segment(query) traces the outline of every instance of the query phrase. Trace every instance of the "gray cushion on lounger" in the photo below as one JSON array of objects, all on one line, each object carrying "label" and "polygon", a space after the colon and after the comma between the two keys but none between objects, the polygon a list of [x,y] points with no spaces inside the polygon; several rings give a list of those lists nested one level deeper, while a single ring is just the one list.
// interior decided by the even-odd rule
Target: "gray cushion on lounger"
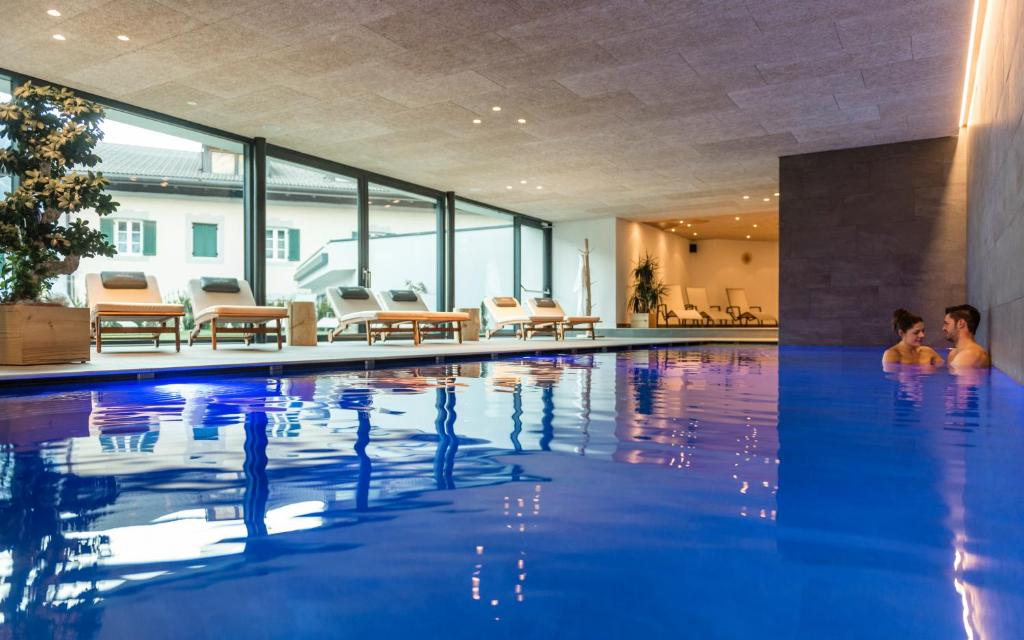
[{"label": "gray cushion on lounger", "polygon": [[238,293],[241,291],[237,278],[211,277],[202,277],[200,280],[202,290],[207,292],[226,293]]},{"label": "gray cushion on lounger", "polygon": [[554,308],[557,306],[552,298],[542,297],[544,298],[534,298],[535,305],[540,308]]},{"label": "gray cushion on lounger", "polygon": [[519,305],[518,300],[513,297],[494,297],[494,302],[495,306],[500,307],[514,307]]},{"label": "gray cushion on lounger", "polygon": [[415,292],[411,290],[389,290],[389,294],[392,300],[396,302],[416,302],[418,298]]},{"label": "gray cushion on lounger", "polygon": [[114,271],[103,271],[100,275],[103,287],[107,289],[146,289],[148,285],[146,275],[142,272]]},{"label": "gray cushion on lounger", "polygon": [[342,299],[351,300],[366,300],[370,298],[370,294],[365,288],[356,286],[357,287],[338,287],[338,293]]}]

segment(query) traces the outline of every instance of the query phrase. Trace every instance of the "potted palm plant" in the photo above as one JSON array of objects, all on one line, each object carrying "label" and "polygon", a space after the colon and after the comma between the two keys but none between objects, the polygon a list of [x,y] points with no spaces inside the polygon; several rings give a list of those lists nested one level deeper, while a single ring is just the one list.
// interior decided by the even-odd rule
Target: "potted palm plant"
[{"label": "potted palm plant", "polygon": [[647,328],[651,326],[650,314],[655,313],[666,293],[667,287],[658,277],[659,264],[657,259],[646,252],[643,257],[639,257],[631,272],[633,287],[626,306],[631,313],[631,327],[636,328]]},{"label": "potted palm plant", "polygon": [[11,101],[0,105],[0,171],[14,177],[14,188],[0,200],[0,364],[29,364],[84,361],[89,359],[90,335],[88,310],[72,308],[50,302],[46,298],[56,277],[74,273],[82,257],[113,256],[116,251],[99,229],[91,227],[77,215],[88,208],[103,216],[114,212],[118,204],[105,191],[108,182],[100,173],[89,170],[101,160],[92,152],[103,134],[100,128],[104,115],[102,108],[66,89],[27,82],[15,90]]}]

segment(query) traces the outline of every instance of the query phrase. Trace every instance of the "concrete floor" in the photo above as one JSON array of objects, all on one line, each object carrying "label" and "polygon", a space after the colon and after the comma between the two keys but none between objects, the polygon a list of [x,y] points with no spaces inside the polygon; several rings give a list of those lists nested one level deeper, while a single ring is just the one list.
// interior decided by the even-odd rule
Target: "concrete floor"
[{"label": "concrete floor", "polygon": [[278,374],[287,369],[318,368],[358,369],[377,368],[415,362],[441,362],[447,359],[484,359],[495,356],[557,352],[619,350],[624,348],[709,343],[774,343],[776,337],[759,332],[731,331],[725,332],[707,332],[703,335],[672,334],[655,337],[644,336],[600,337],[596,340],[572,337],[557,342],[547,336],[524,341],[511,338],[495,338],[490,340],[468,341],[461,345],[451,341],[428,341],[416,347],[404,339],[370,346],[360,341],[321,343],[315,347],[286,347],[280,351],[268,344],[246,347],[240,343],[222,343],[215,352],[205,343],[190,348],[184,345],[180,354],[166,346],[156,349],[150,346],[105,344],[104,354],[92,353],[91,362],[79,364],[39,365],[22,367],[0,366],[0,387],[23,383],[35,384],[51,382],[109,378],[146,378],[168,375],[193,374],[214,371],[260,371]]}]

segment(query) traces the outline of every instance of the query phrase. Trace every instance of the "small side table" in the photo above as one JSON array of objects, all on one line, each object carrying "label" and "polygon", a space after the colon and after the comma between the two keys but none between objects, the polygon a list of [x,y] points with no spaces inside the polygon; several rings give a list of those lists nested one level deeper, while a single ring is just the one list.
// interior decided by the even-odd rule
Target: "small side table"
[{"label": "small side table", "polygon": [[480,308],[476,307],[473,308],[459,308],[454,311],[467,313],[471,319],[462,322],[462,337],[463,341],[478,341],[480,332],[481,325]]},{"label": "small side table", "polygon": [[289,313],[287,342],[288,346],[317,346],[317,329],[316,308],[314,303],[310,301],[293,301],[288,304]]}]

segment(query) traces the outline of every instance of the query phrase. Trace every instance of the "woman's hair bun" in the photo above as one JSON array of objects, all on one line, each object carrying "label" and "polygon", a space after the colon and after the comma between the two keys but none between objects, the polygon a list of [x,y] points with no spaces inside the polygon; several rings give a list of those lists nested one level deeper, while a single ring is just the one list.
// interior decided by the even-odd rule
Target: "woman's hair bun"
[{"label": "woman's hair bun", "polygon": [[898,308],[893,313],[892,322],[894,330],[898,333],[907,331],[916,324],[923,321],[922,318],[914,314],[903,308]]}]

